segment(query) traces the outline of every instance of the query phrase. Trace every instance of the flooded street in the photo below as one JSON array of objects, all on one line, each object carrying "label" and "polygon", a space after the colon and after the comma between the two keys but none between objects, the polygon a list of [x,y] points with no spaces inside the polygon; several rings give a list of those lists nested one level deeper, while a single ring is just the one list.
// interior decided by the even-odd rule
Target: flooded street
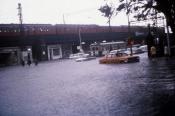
[{"label": "flooded street", "polygon": [[155,60],[149,60],[145,54],[140,54],[141,59],[140,62],[127,64],[111,64],[109,65],[99,64],[98,59],[81,62],[76,62],[73,60],[60,60],[49,62],[45,62],[41,63],[37,66],[15,66],[3,68],[0,68],[0,116],[174,116],[175,102],[175,61],[171,60],[166,60],[163,58],[159,58]]}]

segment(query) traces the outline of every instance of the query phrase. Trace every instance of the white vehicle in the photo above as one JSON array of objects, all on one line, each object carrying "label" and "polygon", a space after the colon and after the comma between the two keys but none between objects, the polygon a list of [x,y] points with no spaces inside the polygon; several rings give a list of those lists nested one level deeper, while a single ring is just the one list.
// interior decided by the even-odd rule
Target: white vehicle
[{"label": "white vehicle", "polygon": [[130,50],[124,49],[117,49],[119,50],[114,50],[110,51],[109,55],[110,54],[123,53],[130,55],[128,54],[130,54]]},{"label": "white vehicle", "polygon": [[[139,54],[145,52],[143,50],[138,47],[132,47],[132,50],[133,54]],[[130,48],[127,49],[130,50]]]},{"label": "white vehicle", "polygon": [[82,53],[79,53],[75,54],[71,54],[69,58],[71,59],[75,59],[76,62],[87,61],[88,60],[95,59],[95,57],[88,56],[90,55],[88,54]]},{"label": "white vehicle", "polygon": [[86,57],[90,55],[88,54],[87,54],[80,52],[81,53],[72,54],[68,57],[71,59],[75,59],[83,57]]},{"label": "white vehicle", "polygon": [[75,59],[76,62],[86,61],[91,60],[96,58],[94,57],[83,57]]},{"label": "white vehicle", "polygon": [[147,45],[143,45],[143,46],[138,47],[143,50],[141,51],[147,52],[147,48],[148,50]]}]

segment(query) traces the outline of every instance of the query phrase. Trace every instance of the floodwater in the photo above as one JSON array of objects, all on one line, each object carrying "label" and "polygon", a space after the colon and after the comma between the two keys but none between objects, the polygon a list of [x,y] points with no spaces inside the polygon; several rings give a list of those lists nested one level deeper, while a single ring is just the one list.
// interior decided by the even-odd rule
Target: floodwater
[{"label": "floodwater", "polygon": [[109,65],[99,64],[97,59],[89,61],[80,62],[76,62],[73,60],[60,60],[40,63],[38,66],[15,66],[3,68],[0,68],[0,116],[174,116],[175,114],[175,61],[171,59],[167,61],[163,58],[160,58],[153,60],[148,59],[146,54],[140,54],[141,61],[136,63],[124,64],[111,64]]}]

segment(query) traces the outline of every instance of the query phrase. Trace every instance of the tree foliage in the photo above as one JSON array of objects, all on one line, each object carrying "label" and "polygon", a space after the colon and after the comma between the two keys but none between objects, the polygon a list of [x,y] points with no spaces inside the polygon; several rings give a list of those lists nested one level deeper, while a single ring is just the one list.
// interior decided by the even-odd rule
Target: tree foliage
[{"label": "tree foliage", "polygon": [[109,24],[110,32],[111,30],[111,19],[114,13],[114,9],[115,10],[112,5],[105,4],[105,5],[100,7],[98,10],[101,12],[102,12],[103,16],[108,18],[108,22],[107,23]]},{"label": "tree foliage", "polygon": [[163,13],[165,16],[168,24],[173,32],[174,34],[175,30],[175,0],[116,0],[116,3],[119,2],[119,4],[116,9],[115,11],[116,13],[122,11],[122,10],[126,10],[127,14],[130,13],[134,14],[134,17],[138,19],[136,20],[140,20],[153,19],[151,18],[155,16],[155,14],[159,13]]}]

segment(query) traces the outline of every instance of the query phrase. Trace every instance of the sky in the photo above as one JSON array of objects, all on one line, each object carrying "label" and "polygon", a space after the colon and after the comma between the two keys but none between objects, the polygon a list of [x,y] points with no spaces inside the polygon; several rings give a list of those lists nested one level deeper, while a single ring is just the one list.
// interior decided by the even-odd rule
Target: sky
[{"label": "sky", "polygon": [[[19,23],[18,11],[17,6],[18,8],[18,3],[21,3],[22,7],[23,21],[23,23],[42,24],[63,24],[63,16],[64,14],[65,23],[68,24],[91,24],[104,25],[108,25],[107,22],[107,18],[103,17],[99,10],[97,9],[99,9],[101,5],[105,4],[104,0],[0,0],[0,24],[7,23]],[[111,25],[127,25],[127,18],[125,14],[126,13],[121,13],[121,14],[115,17],[111,20]]]},{"label": "sky", "polygon": [[[0,24],[15,23],[19,23],[18,10],[18,3],[21,3],[22,7],[23,21],[23,23],[32,24],[62,24],[64,23],[63,19],[63,15],[64,15],[64,19],[66,24],[89,24],[104,25],[108,25],[107,20],[107,18],[103,17],[102,14],[98,9],[107,2],[105,1],[107,0],[0,0]],[[126,13],[123,12],[112,18],[111,23],[112,26],[124,25],[128,25]],[[117,4],[119,3],[115,2],[119,0],[108,0],[109,2],[113,1]]]}]

